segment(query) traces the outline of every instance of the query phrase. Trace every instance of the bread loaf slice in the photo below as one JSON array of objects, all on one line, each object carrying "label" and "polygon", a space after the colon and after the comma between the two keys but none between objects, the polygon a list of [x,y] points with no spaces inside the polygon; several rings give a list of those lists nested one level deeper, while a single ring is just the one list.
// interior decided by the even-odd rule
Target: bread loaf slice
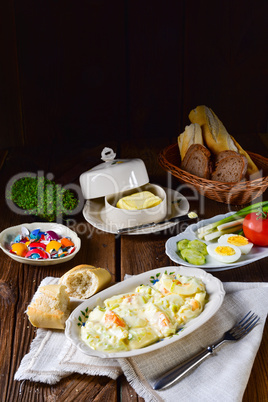
[{"label": "bread loaf slice", "polygon": [[244,179],[245,175],[246,175],[248,162],[244,156],[237,153],[233,151],[223,151],[217,155],[215,169],[212,173],[211,178],[213,180],[223,182],[234,183],[239,182]]},{"label": "bread loaf slice", "polygon": [[182,162],[181,167],[183,169],[187,172],[202,178],[209,179],[211,174],[211,154],[209,150],[203,145],[199,144],[192,144],[189,148]]},{"label": "bread loaf slice", "polygon": [[27,314],[32,325],[40,328],[61,329],[65,329],[65,322],[69,316],[70,312],[70,299],[66,291],[66,287],[62,285],[48,285],[39,287],[37,297],[32,301],[27,310]]},{"label": "bread loaf slice", "polygon": [[79,299],[86,299],[90,297],[94,294],[103,289],[110,283],[111,279],[111,274],[106,269],[102,268],[95,268],[94,266],[82,264],[75,267],[68,271],[60,278],[59,283],[66,286],[66,290],[69,296]]},{"label": "bread loaf slice", "polygon": [[178,144],[180,152],[181,160],[182,161],[183,160],[185,156],[187,151],[192,144],[199,144],[204,145],[201,127],[200,126],[199,124],[189,124],[191,125],[185,127],[185,131],[178,136]]},{"label": "bread loaf slice", "polygon": [[192,110],[189,115],[189,118],[192,123],[198,123],[201,127],[205,144],[212,153],[216,155],[220,152],[227,150],[232,150],[237,152],[246,157],[248,161],[247,173],[249,175],[259,172],[257,167],[248,154],[238,143],[227,131],[223,124],[212,110],[206,106],[202,105]]}]

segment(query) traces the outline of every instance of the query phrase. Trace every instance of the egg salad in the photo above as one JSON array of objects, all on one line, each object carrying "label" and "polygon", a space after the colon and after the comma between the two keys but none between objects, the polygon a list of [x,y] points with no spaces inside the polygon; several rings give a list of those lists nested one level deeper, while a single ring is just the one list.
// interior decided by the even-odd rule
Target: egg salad
[{"label": "egg salad", "polygon": [[153,281],[154,285],[140,285],[133,292],[114,296],[105,300],[102,306],[97,306],[88,314],[88,318],[81,327],[81,338],[88,346],[95,350],[109,352],[126,351],[145,347],[166,337],[172,336],[190,320],[196,317],[202,312],[207,299],[207,295],[204,283],[199,278],[183,276],[175,274],[163,274],[157,279]]}]

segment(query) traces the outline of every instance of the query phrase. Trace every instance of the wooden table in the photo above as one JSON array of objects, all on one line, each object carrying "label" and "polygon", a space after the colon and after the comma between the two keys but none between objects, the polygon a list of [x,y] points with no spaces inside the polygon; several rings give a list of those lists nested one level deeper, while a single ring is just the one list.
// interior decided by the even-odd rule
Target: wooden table
[{"label": "wooden table", "polygon": [[[179,225],[170,233],[163,233],[134,236],[125,235],[119,238],[112,234],[98,231],[87,223],[81,212],[74,217],[72,227],[80,236],[82,243],[81,249],[74,259],[66,263],[42,268],[16,262],[0,251],[0,309],[1,315],[0,386],[2,401],[85,401],[142,401],[122,375],[117,381],[104,377],[90,377],[85,375],[73,374],[53,386],[27,381],[21,383],[13,380],[22,358],[29,351],[30,345],[35,335],[35,330],[28,321],[25,311],[41,280],[48,276],[60,277],[66,271],[76,265],[85,263],[107,268],[112,272],[114,281],[122,280],[125,274],[138,274],[148,270],[174,264],[165,253],[165,242],[172,235],[179,233]],[[39,149],[13,149],[9,151],[0,172],[2,191],[0,202],[1,212],[0,231],[12,225],[34,221],[32,217],[16,214],[6,204],[3,190],[11,178],[18,173],[44,171],[44,174],[53,173],[55,180],[63,185],[70,183],[77,183],[81,173],[99,163],[100,153],[104,146],[100,145],[93,148],[69,149],[63,146],[40,154]],[[151,182],[166,185],[168,180],[172,189],[180,189],[180,182],[165,173],[157,162],[157,155],[160,149],[168,145],[165,140],[154,142],[148,140],[137,144],[118,144],[112,143],[103,145],[113,147],[117,152],[118,157],[130,158],[139,156],[145,162]],[[243,401],[267,401],[268,371],[268,331],[266,326],[262,342],[253,367]],[[267,258],[247,266],[214,273],[221,281],[268,281]],[[229,206],[199,197],[199,199],[189,199],[191,209],[199,212],[200,219],[208,218],[229,211]],[[253,151],[265,154],[261,145],[259,151],[253,143]],[[186,188],[181,193],[189,195]],[[232,209],[240,209],[237,205]]]}]

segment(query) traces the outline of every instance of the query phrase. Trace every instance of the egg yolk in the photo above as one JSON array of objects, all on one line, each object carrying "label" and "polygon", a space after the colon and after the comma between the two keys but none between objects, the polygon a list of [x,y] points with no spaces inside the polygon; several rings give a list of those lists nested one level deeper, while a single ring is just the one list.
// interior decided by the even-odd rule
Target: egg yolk
[{"label": "egg yolk", "polygon": [[240,235],[235,235],[237,236],[230,236],[227,240],[227,242],[231,244],[239,247],[240,246],[247,245],[249,243],[248,239]]},{"label": "egg yolk", "polygon": [[235,250],[231,247],[227,246],[218,246],[215,248],[215,252],[220,255],[225,256],[230,256],[235,254]]}]

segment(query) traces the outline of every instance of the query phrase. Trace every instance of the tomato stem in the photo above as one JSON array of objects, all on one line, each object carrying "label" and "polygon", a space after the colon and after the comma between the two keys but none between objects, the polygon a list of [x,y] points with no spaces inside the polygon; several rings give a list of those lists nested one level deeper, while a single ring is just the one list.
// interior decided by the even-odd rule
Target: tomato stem
[{"label": "tomato stem", "polygon": [[268,217],[268,213],[264,211],[262,207],[261,206],[258,209],[257,213],[256,211],[256,218],[257,220],[262,219],[267,219]]}]

